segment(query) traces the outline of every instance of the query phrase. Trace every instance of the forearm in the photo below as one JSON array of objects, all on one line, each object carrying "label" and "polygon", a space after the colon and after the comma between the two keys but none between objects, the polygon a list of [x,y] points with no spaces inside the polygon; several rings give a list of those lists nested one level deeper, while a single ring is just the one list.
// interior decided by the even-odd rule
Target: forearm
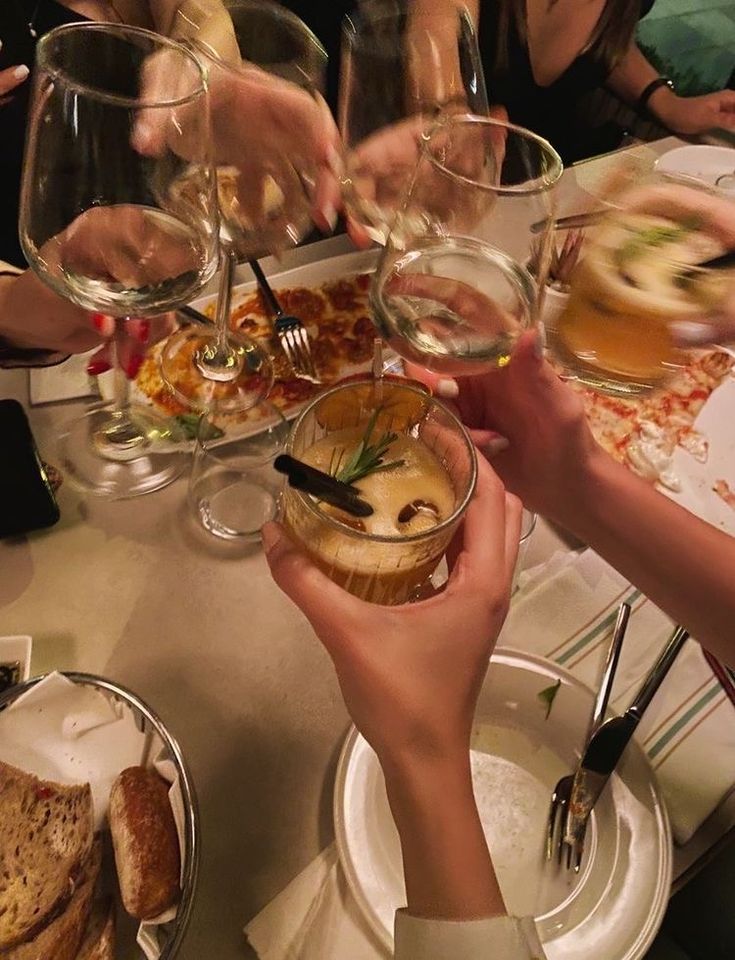
[{"label": "forearm", "polygon": [[590,546],[708,649],[726,662],[735,665],[735,539],[696,517],[601,452],[592,458],[580,477],[579,485],[553,518]]},{"label": "forearm", "polygon": [[401,763],[399,767],[384,764],[389,800],[401,841],[409,912],[415,916],[458,920],[504,915],[506,911],[482,829],[473,793],[468,751],[466,758],[422,763]]},{"label": "forearm", "polygon": [[151,13],[157,30],[164,35],[179,40],[194,40],[211,49],[227,63],[236,63],[240,61],[239,51],[231,19],[221,0],[150,0]]},{"label": "forearm", "polygon": [[[623,101],[635,107],[641,95],[649,84],[660,75],[645,57],[635,42],[632,42],[624,57],[608,77],[607,84]],[[669,108],[677,104],[680,100],[669,86],[662,86],[650,96],[645,109],[667,127],[669,124]]]}]

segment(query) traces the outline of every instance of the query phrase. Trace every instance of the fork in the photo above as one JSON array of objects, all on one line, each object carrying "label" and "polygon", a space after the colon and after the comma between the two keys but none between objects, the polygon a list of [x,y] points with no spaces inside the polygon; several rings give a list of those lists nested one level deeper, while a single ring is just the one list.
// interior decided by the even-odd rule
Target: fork
[{"label": "fork", "polygon": [[[619,607],[610,645],[605,663],[586,738],[586,743],[604,719],[631,610],[629,603],[623,602]],[[552,859],[556,837],[557,861],[560,866],[565,848],[567,855],[567,870],[571,867],[571,846],[565,841],[565,827],[575,774],[569,774],[560,778],[552,792],[546,833],[545,858],[548,861]]]},{"label": "fork", "polygon": [[274,328],[282,348],[296,377],[317,384],[321,383],[314,364],[308,332],[304,324],[299,318],[285,314],[264,273],[257,260],[252,259],[248,261],[257,281],[260,290],[274,318]]}]

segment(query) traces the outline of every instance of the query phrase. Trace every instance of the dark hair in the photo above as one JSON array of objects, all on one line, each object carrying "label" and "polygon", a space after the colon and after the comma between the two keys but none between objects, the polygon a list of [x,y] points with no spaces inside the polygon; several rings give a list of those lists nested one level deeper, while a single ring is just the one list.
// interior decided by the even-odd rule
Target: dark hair
[{"label": "dark hair", "polygon": [[[586,48],[596,61],[603,64],[609,72],[621,61],[634,36],[637,22],[641,13],[641,0],[606,0],[600,17]],[[496,68],[502,70],[508,67],[508,40],[511,17],[515,20],[516,29],[522,42],[527,42],[526,0],[493,0],[498,6],[496,53]]]}]

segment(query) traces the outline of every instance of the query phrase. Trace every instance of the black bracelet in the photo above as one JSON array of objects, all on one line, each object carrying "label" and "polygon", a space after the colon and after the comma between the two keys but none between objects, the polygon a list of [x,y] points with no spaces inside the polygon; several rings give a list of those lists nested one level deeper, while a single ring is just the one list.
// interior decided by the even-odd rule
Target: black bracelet
[{"label": "black bracelet", "polygon": [[673,92],[675,88],[673,80],[665,76],[660,76],[649,83],[644,89],[640,95],[636,103],[636,112],[640,114],[644,114],[648,112],[647,105],[653,93],[662,87],[666,86]]}]

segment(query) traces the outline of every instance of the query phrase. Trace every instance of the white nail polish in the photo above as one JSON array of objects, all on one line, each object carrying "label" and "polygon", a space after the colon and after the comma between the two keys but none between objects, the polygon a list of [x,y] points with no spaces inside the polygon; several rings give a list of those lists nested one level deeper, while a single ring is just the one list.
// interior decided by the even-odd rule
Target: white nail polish
[{"label": "white nail polish", "polygon": [[15,80],[21,81],[28,77],[29,73],[29,68],[25,65],[18,65],[13,71],[12,75]]},{"label": "white nail polish", "polygon": [[445,399],[456,399],[459,395],[459,387],[455,380],[451,379],[442,379],[437,382],[435,390],[436,395]]},{"label": "white nail polish", "polygon": [[482,452],[489,458],[509,448],[510,444],[507,438],[501,436],[490,438],[482,447]]},{"label": "white nail polish", "polygon": [[336,208],[331,204],[325,204],[321,212],[328,224],[331,232],[333,232],[336,226],[338,215]]},{"label": "white nail polish", "polygon": [[717,339],[717,330],[712,324],[700,321],[673,321],[668,327],[675,342],[683,346],[692,346],[705,345]]}]

